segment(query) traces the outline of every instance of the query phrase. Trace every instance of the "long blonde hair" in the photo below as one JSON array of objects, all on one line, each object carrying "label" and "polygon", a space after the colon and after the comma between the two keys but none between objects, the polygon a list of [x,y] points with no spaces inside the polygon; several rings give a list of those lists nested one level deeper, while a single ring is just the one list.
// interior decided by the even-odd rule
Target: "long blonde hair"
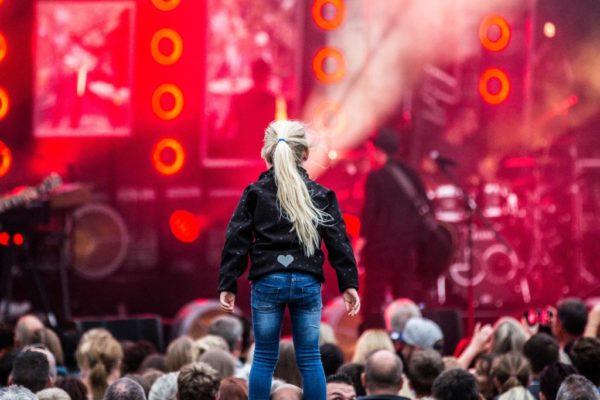
[{"label": "long blonde hair", "polygon": [[328,214],[316,207],[312,200],[309,192],[298,170],[298,166],[303,162],[308,150],[308,141],[305,128],[302,124],[296,121],[280,120],[270,123],[265,132],[264,143],[261,153],[266,162],[273,166],[275,181],[277,188],[277,200],[285,217],[291,222],[306,255],[312,256],[320,245],[320,238],[317,227],[321,224],[325,224],[331,221],[332,217]]}]

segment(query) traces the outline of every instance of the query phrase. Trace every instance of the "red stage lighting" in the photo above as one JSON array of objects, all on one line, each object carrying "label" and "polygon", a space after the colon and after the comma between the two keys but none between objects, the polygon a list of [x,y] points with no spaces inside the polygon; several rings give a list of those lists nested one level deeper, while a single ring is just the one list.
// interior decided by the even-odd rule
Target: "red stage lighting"
[{"label": "red stage lighting", "polygon": [[510,81],[505,72],[497,68],[490,68],[485,70],[481,76],[479,83],[479,91],[481,96],[486,103],[494,105],[500,104],[506,100],[510,93]]},{"label": "red stage lighting", "polygon": [[0,245],[4,246],[8,246],[8,245],[10,241],[10,236],[8,233],[3,231],[4,232],[0,232]]},{"label": "red stage lighting", "polygon": [[13,243],[17,246],[22,246],[24,243],[24,238],[22,234],[18,233],[17,233],[13,235]]},{"label": "red stage lighting", "polygon": [[185,152],[181,143],[174,139],[170,138],[160,140],[155,146],[153,153],[153,161],[155,169],[160,173],[166,175],[173,175],[181,170],[185,161]]},{"label": "red stage lighting", "polygon": [[[342,24],[345,18],[346,9],[344,0],[314,0],[312,11],[313,20],[318,27],[325,30],[331,30],[339,28]],[[335,12],[332,18],[329,19],[323,16],[323,9],[328,5],[334,8]]]},{"label": "red stage lighting", "polygon": [[346,226],[346,230],[349,236],[354,239],[354,238],[358,238],[360,234],[361,224],[360,218],[354,215],[344,213],[343,216]]},{"label": "red stage lighting", "polygon": [[191,243],[198,239],[201,231],[201,224],[199,218],[190,212],[183,210],[176,210],[170,215],[169,224],[171,232],[177,240],[186,243]]},{"label": "red stage lighting", "polygon": [[[158,63],[162,65],[171,65],[176,63],[181,57],[183,50],[183,41],[179,33],[172,29],[168,28],[163,28],[154,33],[152,37],[150,46],[153,59]],[[166,41],[170,42],[170,51],[164,51],[165,44],[160,45]]]},{"label": "red stage lighting", "polygon": [[[312,66],[315,77],[322,83],[334,83],[340,80],[345,76],[346,70],[345,59],[342,53],[337,49],[330,47],[323,47],[314,55]],[[327,60],[331,60],[331,62],[335,63],[335,66],[331,72],[327,71],[325,65],[324,65]]]},{"label": "red stage lighting", "polygon": [[[183,110],[184,102],[183,94],[180,88],[173,84],[163,84],[157,87],[152,96],[152,108],[157,117],[163,120],[172,120],[179,116]],[[164,97],[169,96],[173,105],[165,105],[162,103],[169,101]]]},{"label": "red stage lighting", "polygon": [[1,62],[5,59],[7,51],[7,42],[5,37],[1,32],[0,34],[0,62]]},{"label": "red stage lighting", "polygon": [[156,8],[162,11],[169,11],[174,9],[179,6],[181,0],[152,0],[152,2]]},{"label": "red stage lighting", "polygon": [[0,178],[7,174],[12,164],[12,154],[8,146],[0,140]]},{"label": "red stage lighting", "polygon": [[[488,16],[481,22],[479,33],[480,40],[483,47],[490,51],[497,52],[504,50],[509,44],[511,36],[511,30],[506,18],[499,16]],[[491,32],[489,31],[493,28],[498,29],[497,37],[491,37]]]},{"label": "red stage lighting", "polygon": [[8,94],[4,88],[0,87],[0,120],[4,119],[8,112],[9,111],[10,103],[9,95]]}]

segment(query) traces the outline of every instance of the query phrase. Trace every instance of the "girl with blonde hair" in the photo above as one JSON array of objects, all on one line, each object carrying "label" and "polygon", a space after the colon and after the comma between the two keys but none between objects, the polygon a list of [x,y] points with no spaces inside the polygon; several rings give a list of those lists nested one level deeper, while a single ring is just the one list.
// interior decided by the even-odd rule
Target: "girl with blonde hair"
[{"label": "girl with blonde hair", "polygon": [[319,327],[322,306],[321,285],[324,279],[323,270],[324,254],[321,248],[321,241],[327,247],[330,264],[336,270],[339,288],[343,295],[348,313],[353,316],[359,312],[358,279],[355,259],[335,193],[310,179],[302,164],[307,159],[309,151],[306,130],[301,123],[294,121],[274,121],[266,128],[261,155],[270,168],[245,189],[227,228],[226,239],[222,255],[218,289],[223,310],[233,312],[237,287],[236,281],[246,270],[249,256],[251,261],[249,278],[252,283],[251,297],[252,319],[255,337],[255,349],[249,384],[249,400],[269,400],[272,377],[278,356],[281,326],[285,307],[289,308],[292,321],[292,333],[297,362],[301,372],[305,397],[312,400],[324,400],[326,396],[325,378],[319,352]]},{"label": "girl with blonde hair", "polygon": [[359,363],[365,363],[368,356],[375,351],[380,350],[388,350],[395,353],[394,345],[389,336],[388,331],[377,329],[369,329],[362,333],[357,342],[352,360],[352,362]]},{"label": "girl with blonde hair", "polygon": [[109,385],[116,380],[120,378],[120,370],[123,357],[123,352],[120,344],[106,329],[93,329],[86,332],[81,338],[75,354],[78,366],[81,372],[81,379],[84,383],[93,400],[102,400]]}]

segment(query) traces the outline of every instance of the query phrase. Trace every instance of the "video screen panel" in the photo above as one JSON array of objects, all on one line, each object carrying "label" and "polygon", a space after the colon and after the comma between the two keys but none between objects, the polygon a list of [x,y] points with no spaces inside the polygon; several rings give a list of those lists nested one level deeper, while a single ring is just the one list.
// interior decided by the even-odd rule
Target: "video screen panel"
[{"label": "video screen panel", "polygon": [[206,124],[201,141],[203,160],[224,165],[238,165],[233,160],[261,163],[260,152],[264,130],[268,123],[277,117],[291,112],[290,106],[297,103],[301,44],[301,7],[303,2],[299,0],[207,0],[207,51],[205,112]]},{"label": "video screen panel", "polygon": [[131,102],[133,38],[133,29],[135,1],[39,1],[36,6],[35,40],[34,133],[35,137],[130,136],[132,111]]}]

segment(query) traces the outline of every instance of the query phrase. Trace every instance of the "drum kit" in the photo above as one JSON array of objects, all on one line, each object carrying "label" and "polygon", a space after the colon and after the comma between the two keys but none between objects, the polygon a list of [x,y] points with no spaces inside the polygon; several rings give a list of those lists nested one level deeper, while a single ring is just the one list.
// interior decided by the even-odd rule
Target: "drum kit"
[{"label": "drum kit", "polygon": [[[498,308],[512,304],[519,305],[556,300],[551,297],[567,294],[570,282],[565,272],[570,254],[564,249],[572,235],[570,197],[563,179],[552,179],[560,160],[537,159],[533,157],[509,157],[502,162],[499,176],[508,178],[503,181],[486,182],[474,187],[462,188],[452,183],[437,184],[428,191],[428,195],[435,208],[435,218],[450,231],[454,240],[455,254],[445,274],[439,278],[435,296],[438,303],[444,304],[467,299],[469,290],[474,290],[474,306]],[[564,182],[559,185],[550,182]]]}]

